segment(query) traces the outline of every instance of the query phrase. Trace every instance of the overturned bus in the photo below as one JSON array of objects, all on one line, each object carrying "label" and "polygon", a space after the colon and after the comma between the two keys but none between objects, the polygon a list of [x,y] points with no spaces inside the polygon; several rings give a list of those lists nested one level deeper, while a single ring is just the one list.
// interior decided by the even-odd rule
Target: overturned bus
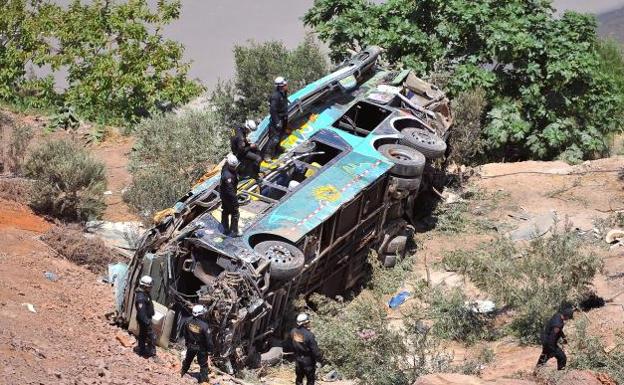
[{"label": "overturned bus", "polygon": [[[179,200],[142,238],[129,267],[118,321],[136,331],[133,301],[140,276],[150,274],[154,280],[152,295],[158,313],[153,320],[161,346],[178,339],[182,322],[194,304],[204,304],[208,310],[206,318],[212,328],[216,349],[215,356],[229,369],[256,363],[273,335],[283,327],[289,302],[298,296],[316,292],[333,296],[362,284],[370,249],[376,250],[383,264],[390,267],[405,248],[426,163],[444,155],[452,119],[448,99],[439,89],[419,79],[409,71],[389,71],[378,68],[376,63],[381,49],[370,46],[331,73],[289,96],[289,121],[293,132],[280,143],[285,151],[266,168],[263,179],[242,179],[238,186],[241,237],[224,237],[220,223],[219,174],[208,177]],[[250,137],[261,148],[267,143],[268,116]]]}]

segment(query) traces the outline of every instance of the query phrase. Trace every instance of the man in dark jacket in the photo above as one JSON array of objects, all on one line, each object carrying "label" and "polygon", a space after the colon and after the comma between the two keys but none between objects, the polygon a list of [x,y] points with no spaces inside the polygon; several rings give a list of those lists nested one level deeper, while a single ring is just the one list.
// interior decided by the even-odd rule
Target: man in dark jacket
[{"label": "man in dark jacket", "polygon": [[139,287],[136,293],[135,299],[136,313],[136,318],[139,330],[138,341],[138,354],[146,358],[156,356],[155,342],[155,338],[152,327],[152,318],[155,313],[150,293],[153,283],[151,276],[145,275],[139,280]]},{"label": "man in dark jacket", "polygon": [[182,378],[186,374],[189,369],[194,358],[197,357],[197,361],[200,367],[200,376],[199,381],[200,383],[208,381],[209,371],[208,360],[208,356],[212,353],[214,348],[209,326],[201,317],[205,314],[206,310],[203,305],[195,305],[192,310],[192,318],[187,319],[183,326],[183,332],[187,349],[185,358],[182,364],[181,373]]},{"label": "man in dark jacket", "polygon": [[244,125],[233,129],[232,135],[230,138],[230,144],[232,153],[237,157],[242,164],[241,168],[247,172],[251,172],[252,176],[257,177],[262,159],[255,143],[250,143],[247,137],[249,133],[255,131],[257,127],[255,122],[252,120],[247,120]]},{"label": "man in dark jacket", "polygon": [[290,338],[295,357],[296,385],[303,385],[303,379],[306,378],[307,385],[314,385],[315,379],[316,363],[321,361],[322,357],[314,335],[310,330],[310,320],[308,314],[302,313],[297,316],[297,327],[293,328],[290,333]]},{"label": "man in dark jacket", "polygon": [[557,369],[562,370],[566,365],[567,358],[563,350],[559,347],[558,343],[560,338],[565,345],[567,342],[566,337],[563,331],[565,321],[570,320],[573,316],[573,310],[571,307],[567,307],[562,311],[554,315],[545,326],[542,337],[542,352],[538,360],[536,368],[543,366],[549,359],[555,357],[557,361]]},{"label": "man in dark jacket", "polygon": [[239,204],[237,196],[238,176],[236,170],[239,164],[239,162],[236,156],[232,154],[228,154],[226,158],[226,163],[222,169],[220,181],[220,194],[222,205],[221,221],[224,233],[226,235],[238,236]]},{"label": "man in dark jacket", "polygon": [[282,76],[275,78],[275,90],[271,95],[269,101],[270,107],[269,140],[265,149],[265,159],[276,156],[280,141],[288,128],[288,89],[287,82]]}]

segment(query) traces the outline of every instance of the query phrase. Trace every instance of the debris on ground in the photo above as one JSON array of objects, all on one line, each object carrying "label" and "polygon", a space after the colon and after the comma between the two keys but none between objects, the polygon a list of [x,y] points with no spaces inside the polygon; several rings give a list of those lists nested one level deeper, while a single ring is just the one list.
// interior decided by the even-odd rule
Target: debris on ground
[{"label": "debris on ground", "polygon": [[56,282],[59,278],[60,277],[56,274],[52,272],[47,271],[45,272],[44,273],[44,277],[49,280],[53,282]]},{"label": "debris on ground", "polygon": [[609,231],[608,232],[605,237],[606,242],[610,244],[620,243],[624,242],[624,230],[622,229],[613,229]]},{"label": "debris on ground", "polygon": [[539,215],[525,222],[515,230],[509,233],[511,240],[516,241],[525,241],[537,238],[545,234],[555,225],[557,217],[556,212],[551,210],[549,213]]},{"label": "debris on ground", "polygon": [[323,378],[323,381],[330,382],[334,382],[342,379],[342,377],[339,372],[338,372],[335,370],[331,370],[330,372],[326,374]]},{"label": "debris on ground", "polygon": [[142,223],[133,221],[123,222],[95,221],[88,221],[85,226],[85,230],[88,235],[96,237],[103,241],[108,247],[113,248],[121,252],[125,255],[131,257],[134,251],[139,238],[143,232],[144,228]]},{"label": "debris on ground", "polygon": [[495,311],[496,307],[494,302],[489,300],[475,300],[473,301],[466,301],[465,304],[466,306],[471,312],[479,314],[489,314]]},{"label": "debris on ground", "polygon": [[402,305],[407,299],[410,295],[411,294],[407,291],[401,291],[401,292],[394,296],[389,300],[388,305],[391,309],[395,309]]},{"label": "debris on ground", "polygon": [[33,304],[29,303],[22,303],[22,306],[26,306],[29,311],[33,313],[37,313]]}]

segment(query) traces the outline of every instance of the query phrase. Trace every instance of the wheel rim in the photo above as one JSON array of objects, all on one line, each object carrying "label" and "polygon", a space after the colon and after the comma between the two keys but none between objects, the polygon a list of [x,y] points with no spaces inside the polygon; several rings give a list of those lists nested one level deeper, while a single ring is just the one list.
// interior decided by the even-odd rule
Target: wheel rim
[{"label": "wheel rim", "polygon": [[291,262],[294,260],[292,253],[286,248],[282,246],[272,246],[267,250],[266,255],[267,259],[271,262],[279,263],[284,264]]},{"label": "wheel rim", "polygon": [[416,141],[424,144],[433,145],[437,144],[437,138],[429,132],[425,130],[421,129],[417,129],[415,130],[410,132],[410,137]]}]

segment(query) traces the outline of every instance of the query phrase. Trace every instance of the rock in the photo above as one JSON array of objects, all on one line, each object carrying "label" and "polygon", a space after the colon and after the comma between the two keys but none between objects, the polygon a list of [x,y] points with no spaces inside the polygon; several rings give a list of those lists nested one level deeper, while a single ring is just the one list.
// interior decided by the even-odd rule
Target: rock
[{"label": "rock", "polygon": [[573,370],[568,372],[562,377],[561,382],[562,384],[571,385],[603,385],[601,381],[596,378],[596,374],[590,371]]},{"label": "rock", "polygon": [[120,331],[116,333],[115,338],[119,341],[122,346],[127,347],[132,347],[134,344],[134,342],[129,335],[123,332]]},{"label": "rock", "polygon": [[523,224],[517,229],[509,233],[510,238],[514,241],[529,240],[542,236],[547,232],[555,225],[556,217],[556,213],[552,211],[548,213],[540,215],[531,220],[530,220]]},{"label": "rock", "polygon": [[418,378],[417,381],[412,385],[537,385],[537,383],[533,381],[517,379],[497,379],[493,381],[486,381],[474,376],[470,376],[458,374],[432,374]]}]

